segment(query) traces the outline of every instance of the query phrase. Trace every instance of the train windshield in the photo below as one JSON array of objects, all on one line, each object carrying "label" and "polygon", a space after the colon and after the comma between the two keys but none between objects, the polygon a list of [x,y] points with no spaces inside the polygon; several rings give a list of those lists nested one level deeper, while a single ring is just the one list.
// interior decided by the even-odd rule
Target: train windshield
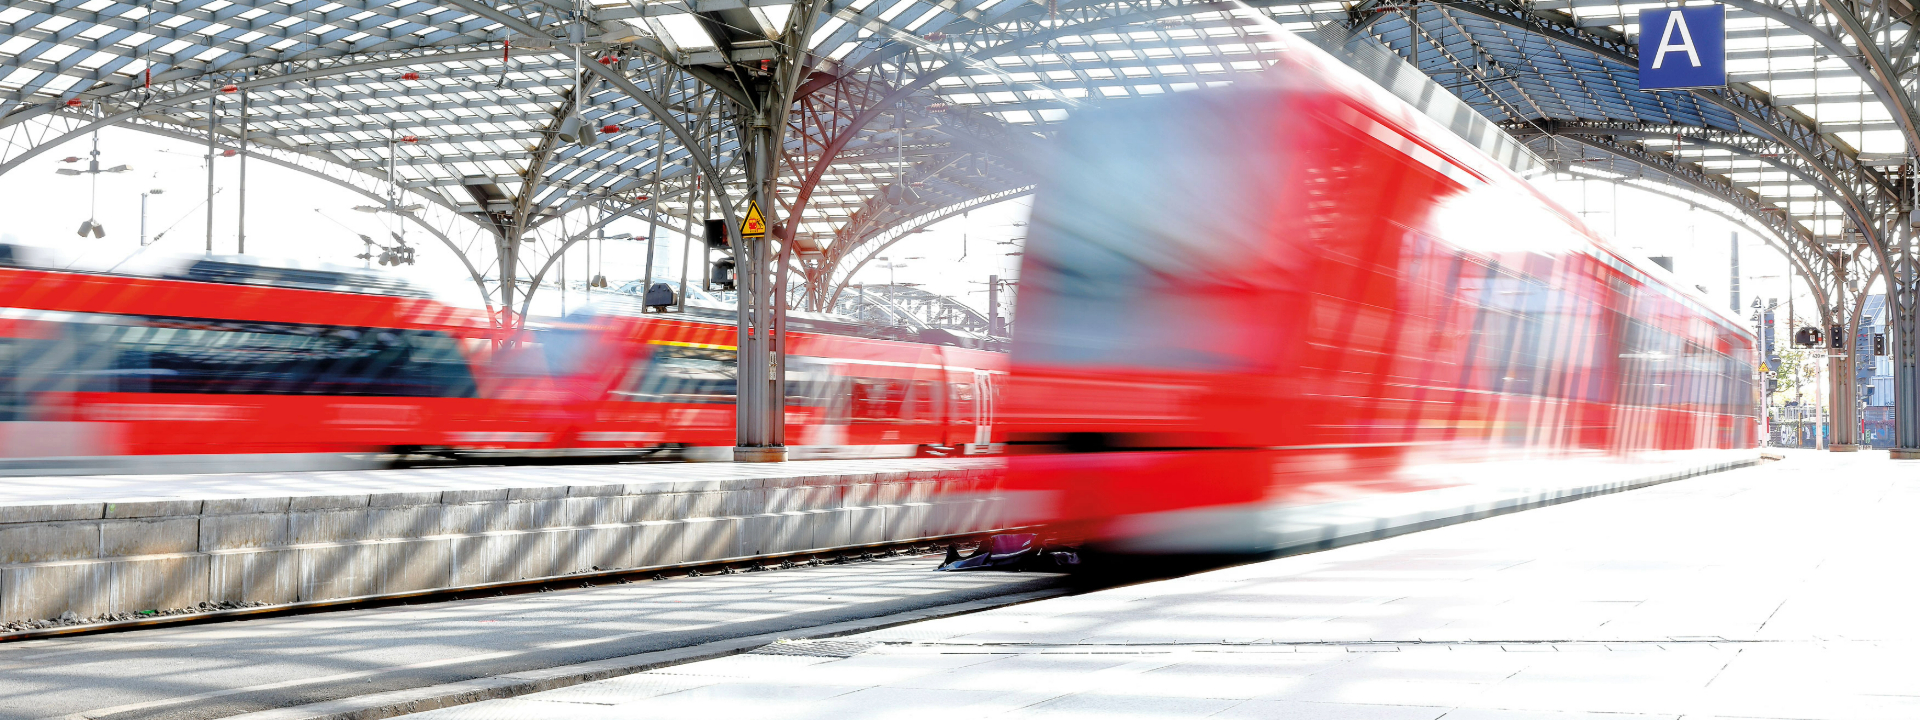
[{"label": "train windshield", "polygon": [[1021,315],[1016,325],[1015,353],[1023,363],[1167,369],[1214,372],[1246,368],[1261,361],[1261,340],[1248,337],[1234,317],[1258,310],[1247,305],[1275,275],[1270,239],[1298,220],[1272,217],[1272,208],[1285,207],[1290,157],[1279,140],[1283,133],[1243,108],[1220,107],[1226,97],[1196,97],[1160,102],[1119,113],[1088,113],[1063,135],[1035,206],[1019,290]]}]

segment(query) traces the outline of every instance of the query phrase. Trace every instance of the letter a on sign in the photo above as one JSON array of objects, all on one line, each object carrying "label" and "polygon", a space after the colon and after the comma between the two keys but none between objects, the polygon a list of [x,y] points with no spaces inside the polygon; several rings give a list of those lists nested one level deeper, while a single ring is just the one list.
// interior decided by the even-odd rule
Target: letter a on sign
[{"label": "letter a on sign", "polygon": [[1641,10],[1639,18],[1639,89],[1644,90],[1724,87],[1727,83],[1725,65],[1725,28],[1724,5],[1707,5]]}]

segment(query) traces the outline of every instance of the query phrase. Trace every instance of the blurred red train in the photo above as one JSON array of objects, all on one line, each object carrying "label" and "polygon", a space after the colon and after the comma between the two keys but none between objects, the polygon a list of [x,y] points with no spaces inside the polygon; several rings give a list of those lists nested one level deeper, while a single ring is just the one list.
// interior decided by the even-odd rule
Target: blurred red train
[{"label": "blurred red train", "polygon": [[1434,521],[1502,498],[1543,497],[1677,467],[1706,467],[1757,458],[1751,334],[1738,322],[1616,251],[1505,166],[1319,50],[1289,37],[1283,59],[1262,78],[1221,92],[1202,90],[1078,116],[1066,128],[1036,197],[1023,269],[1008,395],[1009,482],[1022,523],[1047,524],[1060,540],[1141,552],[1267,551]]},{"label": "blurred red train", "polygon": [[[404,285],[357,273],[273,268],[209,259],[159,277],[56,271],[0,264],[0,472],[185,471],[363,466],[408,453],[460,456],[724,456],[733,443],[734,347],[727,311],[712,308],[674,317],[615,313],[579,316],[529,330],[502,344],[481,314],[443,306]],[[934,331],[925,342],[857,336],[874,331],[819,315],[792,321],[788,419],[796,457],[859,457],[987,453],[996,447],[992,420],[1005,353],[963,347],[970,339]]]}]

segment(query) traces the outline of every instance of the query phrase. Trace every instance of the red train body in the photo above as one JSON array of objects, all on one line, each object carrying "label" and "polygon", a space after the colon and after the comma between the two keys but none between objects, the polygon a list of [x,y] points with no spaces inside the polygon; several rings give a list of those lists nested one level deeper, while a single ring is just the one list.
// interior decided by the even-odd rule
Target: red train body
[{"label": "red train body", "polygon": [[[733,327],[711,318],[608,314],[552,323],[501,342],[482,314],[448,307],[392,286],[343,291],[340,273],[303,273],[204,260],[175,277],[141,277],[0,267],[0,471],[103,470],[100,459],[120,459],[103,469],[190,470],[355,466],[389,453],[554,456],[578,454],[724,456],[733,443]],[[986,453],[994,449],[992,398],[1005,354],[943,345],[799,331],[791,335],[789,432],[796,457],[856,457]],[[854,329],[818,319],[811,324],[841,330]]]},{"label": "red train body", "polygon": [[1064,540],[1149,552],[1259,551],[1321,538],[1339,524],[1308,519],[1332,513],[1369,527],[1425,491],[1495,484],[1537,487],[1632,477],[1640,463],[1721,462],[1756,452],[1751,334],[1611,249],[1573,217],[1485,154],[1313,48],[1298,44],[1265,79],[1222,92],[1198,91],[1075,118],[1037,195],[1021,283],[1007,411],[1011,487],[1023,522],[1047,524]]}]

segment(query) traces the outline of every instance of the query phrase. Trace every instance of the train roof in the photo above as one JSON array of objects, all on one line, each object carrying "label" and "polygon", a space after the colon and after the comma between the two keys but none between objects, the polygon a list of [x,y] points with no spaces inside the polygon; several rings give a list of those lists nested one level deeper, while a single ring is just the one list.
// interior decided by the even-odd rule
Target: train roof
[{"label": "train roof", "polygon": [[368,270],[328,264],[308,264],[291,261],[272,261],[237,255],[216,255],[201,257],[159,256],[130,258],[106,270],[55,266],[44,249],[0,243],[0,266],[87,275],[148,278],[319,291],[337,293],[428,299],[431,294],[401,278]]},{"label": "train roof", "polygon": [[[1525,188],[1534,198],[1577,227],[1594,255],[1607,265],[1684,306],[1750,338],[1755,334],[1739,314],[1694,295],[1674,274],[1646,260],[1620,251],[1531,183],[1531,178],[1544,177],[1544,164],[1527,149],[1396,55],[1344,45],[1344,33],[1285,38],[1285,42],[1317,59],[1307,65],[1326,74],[1337,89],[1356,95],[1374,106],[1398,106],[1389,117],[1451,155],[1481,177],[1502,177]],[[1456,102],[1435,101],[1439,95]]]}]

